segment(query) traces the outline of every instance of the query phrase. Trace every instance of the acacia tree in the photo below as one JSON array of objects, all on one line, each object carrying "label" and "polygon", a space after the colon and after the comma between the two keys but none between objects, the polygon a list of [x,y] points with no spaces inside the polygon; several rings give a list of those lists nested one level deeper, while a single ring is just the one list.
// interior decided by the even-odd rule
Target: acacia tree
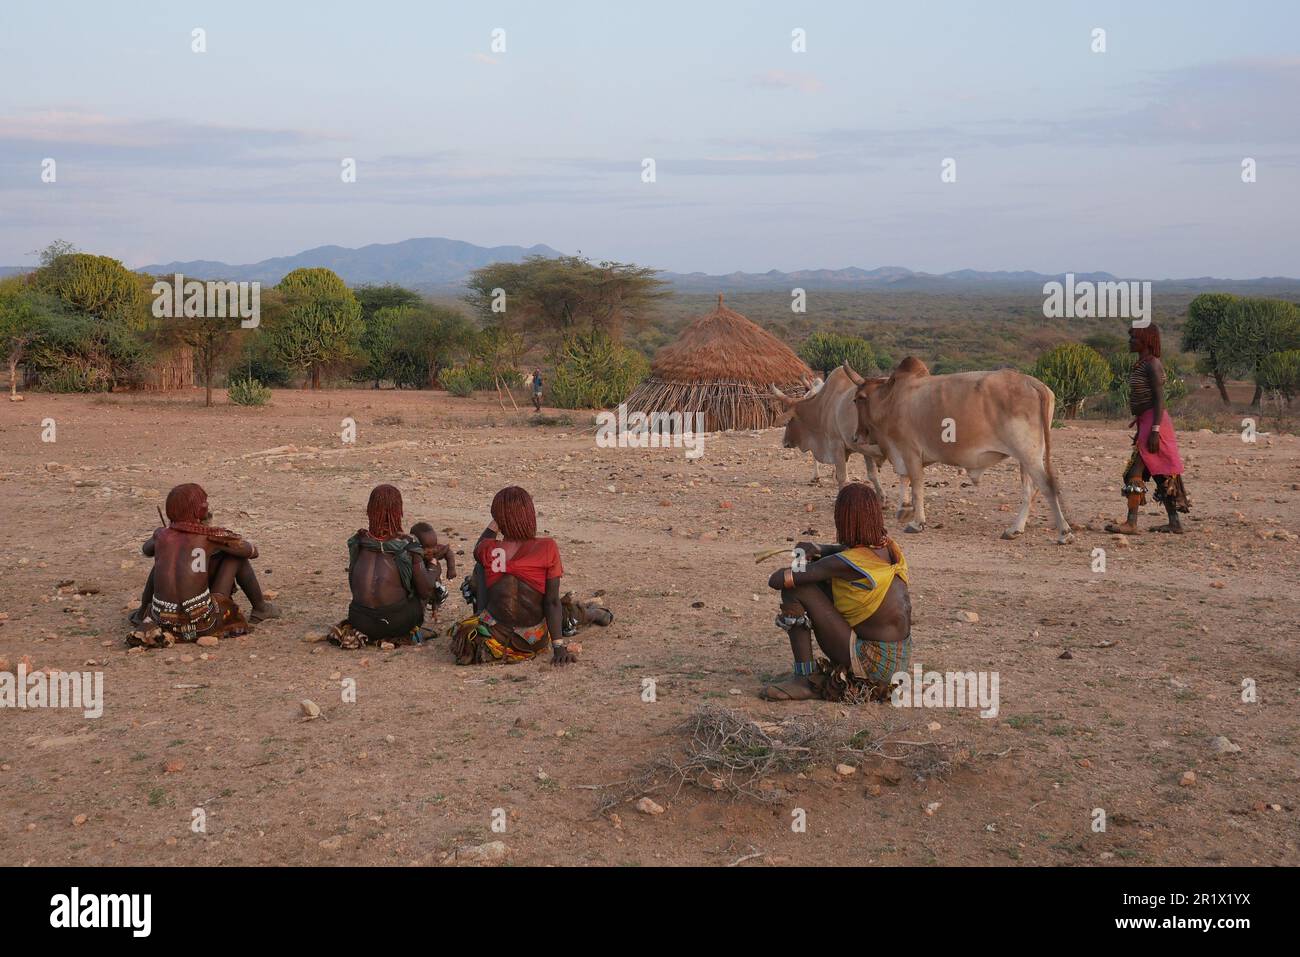
[{"label": "acacia tree", "polygon": [[1187,322],[1183,330],[1182,350],[1199,353],[1199,368],[1213,377],[1223,403],[1227,406],[1229,399],[1224,379],[1235,371],[1228,367],[1221,330],[1222,323],[1229,311],[1238,300],[1236,296],[1225,293],[1207,293],[1196,296],[1189,305]]},{"label": "acacia tree", "polygon": [[322,368],[353,359],[360,354],[360,339],[365,327],[361,319],[361,307],[356,297],[339,276],[327,268],[302,268],[287,274],[275,288],[282,296],[280,307],[271,311],[275,317],[267,325],[273,353],[279,361],[304,373],[304,388],[320,389]]},{"label": "acacia tree", "polygon": [[631,264],[608,261],[595,263],[578,256],[545,257],[532,255],[519,263],[495,263],[474,271],[469,278],[466,300],[486,322],[515,332],[541,334],[554,347],[572,334],[598,329],[620,340],[624,324],[639,322],[656,302],[670,295],[665,281],[658,278],[656,270]]},{"label": "acacia tree", "polygon": [[394,338],[398,321],[426,305],[424,298],[416,291],[392,283],[380,285],[365,284],[355,288],[354,293],[361,307],[361,317],[364,327],[359,344],[368,361],[365,368],[358,373],[358,378],[371,380],[375,389],[379,388],[381,380],[395,377],[390,361],[397,343]]},{"label": "acacia tree", "polygon": [[1264,387],[1261,374],[1262,364],[1268,355],[1300,347],[1300,313],[1295,304],[1283,300],[1259,298],[1242,298],[1231,304],[1219,325],[1220,345],[1218,354],[1229,366],[1249,370],[1254,378],[1255,389],[1250,406],[1259,407]]},{"label": "acacia tree", "polygon": [[31,345],[37,341],[48,328],[51,320],[60,313],[60,304],[55,298],[36,292],[22,276],[15,276],[0,281],[0,352],[8,361],[11,397],[17,395],[17,369]]}]

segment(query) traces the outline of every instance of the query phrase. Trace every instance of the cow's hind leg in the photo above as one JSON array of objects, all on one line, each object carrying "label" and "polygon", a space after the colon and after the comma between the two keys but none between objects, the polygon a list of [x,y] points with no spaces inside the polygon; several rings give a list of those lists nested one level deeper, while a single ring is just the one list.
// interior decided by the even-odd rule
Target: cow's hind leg
[{"label": "cow's hind leg", "polygon": [[[1022,459],[1022,471],[1027,472],[1037,489],[1042,492],[1052,508],[1058,531],[1057,544],[1071,544],[1074,539],[1071,527],[1065,517],[1060,497],[1057,477],[1045,463],[1027,463]],[[1026,516],[1030,499],[1027,494],[1024,509]]]}]

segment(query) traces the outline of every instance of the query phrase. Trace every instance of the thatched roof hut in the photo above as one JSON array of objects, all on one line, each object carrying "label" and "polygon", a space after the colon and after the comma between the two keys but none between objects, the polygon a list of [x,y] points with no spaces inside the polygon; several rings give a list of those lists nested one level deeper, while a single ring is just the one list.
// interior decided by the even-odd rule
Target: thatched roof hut
[{"label": "thatched roof hut", "polygon": [[802,394],[813,375],[808,366],[784,343],[737,312],[723,306],[723,297],[719,294],[717,307],[691,324],[676,341],[662,348],[652,362],[650,375],[625,400],[629,412],[689,414],[703,412],[705,431],[767,428],[773,426],[781,406],[769,390],[773,384],[788,394]]}]

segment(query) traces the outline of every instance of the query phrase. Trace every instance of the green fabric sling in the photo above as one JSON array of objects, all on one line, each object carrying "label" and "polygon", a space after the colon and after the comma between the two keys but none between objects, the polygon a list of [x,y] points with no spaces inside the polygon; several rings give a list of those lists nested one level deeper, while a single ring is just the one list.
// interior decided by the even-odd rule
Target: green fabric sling
[{"label": "green fabric sling", "polygon": [[408,597],[416,597],[413,580],[413,560],[412,553],[423,552],[420,544],[406,536],[401,536],[381,541],[375,539],[362,529],[347,540],[349,557],[348,570],[349,576],[362,548],[392,556],[395,562],[401,583]]}]

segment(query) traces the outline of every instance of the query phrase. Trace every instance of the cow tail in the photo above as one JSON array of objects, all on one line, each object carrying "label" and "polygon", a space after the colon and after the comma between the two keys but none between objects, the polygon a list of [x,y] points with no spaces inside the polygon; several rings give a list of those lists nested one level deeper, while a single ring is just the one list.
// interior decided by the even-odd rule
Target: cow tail
[{"label": "cow tail", "polygon": [[1060,490],[1057,476],[1051,460],[1051,428],[1054,415],[1055,396],[1051,389],[1042,384],[1040,392],[1040,407],[1043,415],[1044,451],[1043,465],[1051,493],[1059,499]]}]

